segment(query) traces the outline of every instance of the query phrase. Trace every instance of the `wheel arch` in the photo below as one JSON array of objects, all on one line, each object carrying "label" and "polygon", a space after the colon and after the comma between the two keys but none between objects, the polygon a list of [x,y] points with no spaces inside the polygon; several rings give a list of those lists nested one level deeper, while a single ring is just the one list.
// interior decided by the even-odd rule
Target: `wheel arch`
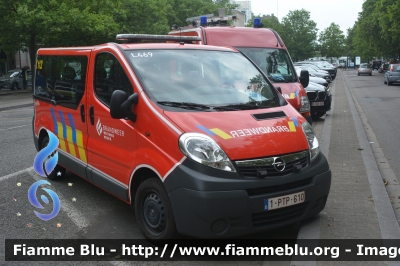
[{"label": "wheel arch", "polygon": [[148,179],[158,177],[162,182],[163,184],[163,180],[161,176],[154,168],[149,165],[140,165],[136,167],[131,176],[129,186],[129,197],[131,205],[131,208],[134,209],[134,201],[138,188],[142,182]]}]

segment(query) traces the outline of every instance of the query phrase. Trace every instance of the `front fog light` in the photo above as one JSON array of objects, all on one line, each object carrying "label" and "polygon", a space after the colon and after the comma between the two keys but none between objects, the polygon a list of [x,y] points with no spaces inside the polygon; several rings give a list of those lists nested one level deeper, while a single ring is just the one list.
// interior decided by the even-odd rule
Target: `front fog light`
[{"label": "front fog light", "polygon": [[310,110],[310,105],[309,100],[307,96],[301,96],[300,100],[301,102],[300,111],[301,113],[305,112],[309,112]]},{"label": "front fog light", "polygon": [[314,132],[311,126],[308,122],[304,122],[302,125],[302,128],[308,142],[311,160],[313,160],[319,153],[319,144]]},{"label": "front fog light", "polygon": [[197,133],[185,133],[180,137],[179,142],[179,147],[182,152],[188,157],[202,164],[218,169],[231,172],[236,172],[230,160],[226,154],[213,139],[205,135]]}]

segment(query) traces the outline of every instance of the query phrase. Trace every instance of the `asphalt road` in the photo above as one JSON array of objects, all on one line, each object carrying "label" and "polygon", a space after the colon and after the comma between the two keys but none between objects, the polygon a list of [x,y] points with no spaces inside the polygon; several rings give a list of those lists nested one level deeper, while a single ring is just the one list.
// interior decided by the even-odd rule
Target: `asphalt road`
[{"label": "asphalt road", "polygon": [[378,139],[379,143],[385,154],[396,176],[400,176],[400,154],[399,143],[400,121],[399,117],[400,111],[400,83],[396,83],[389,86],[384,83],[383,75],[374,70],[372,76],[357,76],[357,71],[350,71],[346,72],[345,76],[368,120],[368,122]]}]

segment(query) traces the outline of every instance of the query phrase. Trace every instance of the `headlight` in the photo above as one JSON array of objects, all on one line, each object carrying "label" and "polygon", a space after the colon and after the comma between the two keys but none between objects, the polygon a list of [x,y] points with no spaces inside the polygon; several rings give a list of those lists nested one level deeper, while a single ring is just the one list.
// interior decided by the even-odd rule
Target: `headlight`
[{"label": "headlight", "polygon": [[300,100],[301,102],[300,111],[301,113],[310,111],[310,105],[309,100],[307,96],[301,96]]},{"label": "headlight", "polygon": [[199,163],[218,169],[231,172],[236,172],[230,160],[226,154],[213,139],[205,135],[197,133],[185,133],[180,137],[179,142],[179,147],[182,152],[188,157]]},{"label": "headlight", "polygon": [[312,161],[319,153],[319,144],[314,132],[311,126],[308,122],[304,122],[302,125],[302,128],[308,142],[311,159]]}]

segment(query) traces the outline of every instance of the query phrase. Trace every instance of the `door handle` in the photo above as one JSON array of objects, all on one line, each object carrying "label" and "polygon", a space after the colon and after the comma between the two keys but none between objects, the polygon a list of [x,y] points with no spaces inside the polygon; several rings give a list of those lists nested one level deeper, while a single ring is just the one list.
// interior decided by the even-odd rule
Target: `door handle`
[{"label": "door handle", "polygon": [[81,104],[80,109],[81,120],[84,124],[85,120],[85,113],[84,104]]},{"label": "door handle", "polygon": [[94,124],[94,110],[93,106],[90,106],[90,122],[93,126]]}]

